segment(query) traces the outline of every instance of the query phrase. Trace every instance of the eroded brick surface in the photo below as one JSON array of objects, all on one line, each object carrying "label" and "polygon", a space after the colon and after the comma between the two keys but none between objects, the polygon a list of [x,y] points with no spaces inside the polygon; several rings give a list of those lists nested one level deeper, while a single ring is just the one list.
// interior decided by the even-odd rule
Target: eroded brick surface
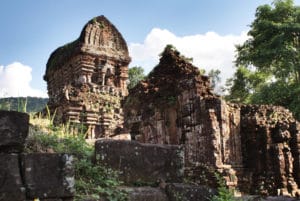
[{"label": "eroded brick surface", "polygon": [[211,91],[208,77],[200,74],[199,69],[188,62],[186,58],[182,56],[176,50],[166,48],[162,55],[160,62],[149,75],[147,79],[138,84],[135,88],[131,90],[124,107],[125,113],[125,125],[130,131],[132,138],[141,142],[160,144],[183,144],[185,148],[185,163],[186,169],[191,170],[200,163],[218,170],[223,174],[232,173],[233,176],[228,175],[228,185],[232,186],[236,186],[235,172],[232,167],[242,167],[242,157],[239,132],[240,128],[240,110],[239,106],[226,103]]},{"label": "eroded brick surface", "polygon": [[[185,148],[185,171],[187,176],[199,181],[202,169],[217,171],[225,178],[227,186],[238,187],[244,192],[278,195],[278,191],[282,195],[295,195],[299,192],[298,188],[299,182],[299,124],[288,110],[280,107],[270,106],[242,106],[235,104],[227,103],[210,90],[208,78],[200,74],[199,70],[177,51],[172,48],[166,48],[161,57],[160,62],[149,75],[147,79],[141,82],[131,90],[125,102],[125,126],[130,132],[133,139],[146,143],[161,144],[182,144]],[[210,171],[205,171],[209,173],[206,178],[212,178]]]},{"label": "eroded brick surface", "polygon": [[299,150],[295,141],[299,135],[299,131],[296,125],[299,124],[288,110],[281,107],[269,106],[256,106],[242,106],[241,111],[242,120],[241,121],[241,133],[243,149],[244,163],[244,167],[252,172],[251,183],[252,184],[251,193],[254,193],[261,190],[263,194],[271,194],[275,195],[279,192],[284,195],[295,195],[299,192],[297,182],[300,170],[299,167]]},{"label": "eroded brick surface", "polygon": [[128,65],[131,59],[128,53],[128,49],[125,41],[117,29],[103,16],[92,18],[84,27],[79,38],[71,43],[59,48],[52,53],[48,61],[46,72],[44,78],[47,83],[49,99],[49,106],[52,112],[56,111],[56,121],[61,123],[64,122],[78,123],[85,126],[89,134],[88,137],[93,139],[96,138],[113,136],[122,133],[123,123],[123,111],[121,107],[121,101],[127,94]]}]

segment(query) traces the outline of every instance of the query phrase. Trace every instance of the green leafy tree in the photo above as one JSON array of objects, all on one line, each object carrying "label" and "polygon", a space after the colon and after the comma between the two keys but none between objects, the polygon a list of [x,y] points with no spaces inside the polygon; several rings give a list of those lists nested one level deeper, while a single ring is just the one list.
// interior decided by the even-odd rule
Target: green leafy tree
[{"label": "green leafy tree", "polygon": [[234,102],[249,103],[253,103],[252,98],[254,94],[258,93],[258,91],[271,79],[270,74],[253,70],[249,69],[244,66],[239,66],[236,71],[233,77],[227,80],[225,85],[226,85],[225,89],[229,92],[227,96],[225,96],[225,99]]},{"label": "green leafy tree", "polygon": [[241,45],[237,45],[237,56],[236,58],[237,70],[233,78],[227,81],[227,87],[229,94],[225,97],[229,100],[239,102],[259,104],[268,104],[281,105],[290,109],[299,120],[300,118],[299,96],[300,76],[300,48],[299,44],[300,36],[300,7],[294,5],[293,0],[275,0],[272,5],[263,5],[258,7],[256,11],[255,18],[250,27],[248,34],[251,37]]},{"label": "green leafy tree", "polygon": [[228,91],[228,95],[224,97],[226,98],[224,99],[234,102],[248,103],[249,101],[250,92],[252,85],[251,87],[251,82],[249,79],[249,74],[251,73],[247,68],[243,67],[238,67],[238,68],[233,77],[234,78],[227,79],[226,83],[225,84],[225,91]]},{"label": "green leafy tree", "polygon": [[11,105],[9,101],[0,101],[0,110],[11,110]]},{"label": "green leafy tree", "polygon": [[238,65],[242,65],[249,66],[254,65],[257,69],[257,71],[272,73],[276,79],[285,80],[286,82],[291,81],[300,83],[300,51],[299,47],[300,27],[300,7],[294,6],[293,0],[277,0],[273,2],[274,7],[267,5],[259,6],[256,11],[255,19],[251,26],[251,30],[247,33],[250,37],[243,45],[237,46],[238,55],[236,61]]},{"label": "green leafy tree", "polygon": [[218,69],[211,69],[208,73],[208,77],[210,78],[211,86],[214,89],[216,89],[217,83],[218,85],[221,81],[221,79],[220,75],[221,71]]},{"label": "green leafy tree", "polygon": [[0,98],[0,109],[5,110],[9,110],[25,112],[31,113],[32,112],[38,112],[44,109],[48,101],[48,98],[27,97],[10,97],[8,98]]},{"label": "green leafy tree", "polygon": [[144,69],[143,68],[139,66],[137,66],[129,68],[129,73],[128,71],[129,76],[129,80],[128,89],[130,89],[137,85],[137,83],[145,78],[144,71]]}]

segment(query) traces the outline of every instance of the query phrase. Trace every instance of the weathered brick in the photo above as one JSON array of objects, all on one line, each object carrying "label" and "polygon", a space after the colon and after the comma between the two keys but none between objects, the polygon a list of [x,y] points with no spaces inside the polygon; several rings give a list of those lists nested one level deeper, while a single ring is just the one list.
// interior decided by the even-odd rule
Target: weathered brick
[{"label": "weathered brick", "polygon": [[129,56],[127,44],[123,37],[113,24],[104,16],[98,16],[89,21],[83,28],[79,38],[71,43],[55,50],[51,55],[47,63],[46,72],[44,78],[48,86],[49,103],[48,104],[52,112],[56,112],[56,122],[62,123],[69,122],[83,124],[87,127],[88,138],[94,139],[96,138],[113,136],[117,134],[123,134],[123,112],[120,106],[123,99],[127,94],[128,65],[131,59]]}]

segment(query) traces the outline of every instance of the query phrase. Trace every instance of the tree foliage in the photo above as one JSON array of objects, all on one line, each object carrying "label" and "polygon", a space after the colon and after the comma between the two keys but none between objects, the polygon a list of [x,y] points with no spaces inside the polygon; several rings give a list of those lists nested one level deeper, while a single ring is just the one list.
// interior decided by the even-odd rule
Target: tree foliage
[{"label": "tree foliage", "polygon": [[129,80],[128,89],[130,89],[137,85],[137,83],[145,78],[144,71],[144,69],[143,68],[139,66],[137,66],[129,68],[129,73],[128,71],[129,76]]},{"label": "tree foliage", "polygon": [[300,53],[299,49],[300,25],[300,8],[295,6],[294,5],[292,0],[278,0],[273,2],[274,7],[267,5],[259,6],[256,11],[255,19],[251,26],[251,30],[247,33],[250,37],[243,45],[237,46],[238,55],[236,61],[238,65],[246,65],[244,66],[254,65],[257,69],[257,71],[272,73],[277,79],[289,79],[285,81],[293,81],[300,83],[299,77],[300,75]]},{"label": "tree foliage", "polygon": [[228,79],[225,84],[227,89],[229,93],[225,98],[233,102],[249,103],[253,103],[252,98],[253,94],[257,93],[261,87],[265,84],[270,77],[271,76],[267,73],[262,72],[258,71],[254,71],[244,66],[238,66],[233,78]]},{"label": "tree foliage", "polygon": [[237,69],[233,78],[227,81],[227,87],[229,94],[226,98],[231,101],[247,103],[262,104],[268,104],[281,105],[286,107],[293,111],[296,117],[300,120],[300,100],[299,96],[300,88],[300,47],[299,43],[300,37],[300,7],[294,5],[293,0],[275,0],[272,5],[263,5],[258,7],[256,11],[255,18],[250,27],[248,34],[251,37],[241,45],[237,45],[237,55],[236,59]]},{"label": "tree foliage", "polygon": [[28,97],[10,97],[8,98],[0,98],[0,109],[3,110],[9,110],[27,112],[29,113],[34,112],[38,112],[44,109],[48,101],[48,98]]},{"label": "tree foliage", "polygon": [[221,82],[221,76],[220,78],[221,71],[218,69],[211,69],[208,73],[208,77],[210,78],[211,86],[214,89],[216,89],[217,85]]}]

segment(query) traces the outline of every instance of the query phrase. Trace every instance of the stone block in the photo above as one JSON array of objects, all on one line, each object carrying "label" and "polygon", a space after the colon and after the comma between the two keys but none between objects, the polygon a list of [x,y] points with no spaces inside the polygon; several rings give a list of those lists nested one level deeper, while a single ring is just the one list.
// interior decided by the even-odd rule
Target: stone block
[{"label": "stone block", "polygon": [[22,113],[14,111],[4,111],[0,110],[0,140],[1,138],[0,145],[0,152],[9,153],[18,153],[22,151],[24,147],[24,143],[26,138],[28,134],[29,124],[29,115],[25,113]]},{"label": "stone block", "polygon": [[[75,199],[71,198],[55,198],[51,199],[39,199],[39,201],[72,201]],[[93,201],[91,200],[81,200],[84,201]],[[32,199],[28,200],[25,201],[32,201]],[[100,201],[102,200],[98,200],[96,201]],[[97,200],[92,200],[95,201]]]},{"label": "stone block", "polygon": [[71,198],[55,198],[51,199],[40,199],[40,201],[72,201],[75,199]]},{"label": "stone block", "polygon": [[291,197],[279,196],[269,196],[264,199],[262,199],[260,200],[267,201],[300,201],[300,199]]},{"label": "stone block", "polygon": [[[39,199],[39,201],[65,201],[59,198],[55,199],[55,198],[51,199]],[[27,200],[30,201],[32,200]]]},{"label": "stone block", "polygon": [[152,184],[160,181],[179,182],[182,180],[184,163],[184,154],[182,146],[172,145],[142,144],[135,141],[113,140],[106,139],[108,140],[98,140],[95,145],[96,159],[97,163],[104,165],[120,172],[120,177],[125,183],[130,184],[136,183],[143,184]]},{"label": "stone block", "polygon": [[169,201],[167,196],[165,192],[159,188],[149,187],[134,187],[132,188],[128,187],[123,190],[126,190],[128,193],[128,201],[142,201],[140,200],[147,201]]},{"label": "stone block", "polygon": [[74,177],[73,160],[73,156],[66,154],[39,153],[33,153],[31,154],[22,154],[22,160],[23,174],[26,185],[27,195],[29,199],[38,198],[42,199],[59,198],[65,198],[72,197],[75,191],[74,186]]},{"label": "stone block", "polygon": [[300,201],[300,199],[295,198],[291,197],[279,196],[272,196],[264,197],[256,195],[244,195],[241,197],[236,198],[236,201]]},{"label": "stone block", "polygon": [[25,199],[25,189],[22,183],[21,174],[20,176],[19,162],[18,155],[16,154],[0,154],[0,201],[24,201]]},{"label": "stone block", "polygon": [[[58,198],[55,198],[51,199],[39,199],[39,201],[65,201],[62,199]],[[33,201],[31,200],[26,200],[29,201]]]},{"label": "stone block", "polygon": [[216,191],[205,186],[198,186],[186,184],[174,183],[172,184],[167,184],[166,188],[166,192],[170,201],[179,201],[177,200],[184,201],[209,201],[212,196],[216,194]]}]

